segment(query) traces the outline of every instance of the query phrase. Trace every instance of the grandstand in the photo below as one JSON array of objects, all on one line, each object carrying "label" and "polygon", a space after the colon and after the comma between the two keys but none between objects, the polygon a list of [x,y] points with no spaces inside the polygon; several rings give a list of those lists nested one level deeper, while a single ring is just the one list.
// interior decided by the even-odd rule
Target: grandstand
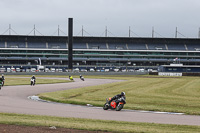
[{"label": "grandstand", "polygon": [[[174,58],[178,58],[182,64],[187,65],[200,65],[200,39],[176,38],[146,38],[112,37],[73,37],[73,64],[74,68],[80,67],[88,69],[101,67],[108,68],[114,68],[116,67],[124,69],[125,67],[129,69],[146,68],[156,68],[161,65],[168,65],[174,62]],[[0,35],[0,63],[2,67],[6,67],[17,66],[23,68],[30,68],[38,66],[38,59],[40,58],[43,65],[49,68],[63,68],[67,69],[68,65],[68,36],[33,36],[11,35]]]}]

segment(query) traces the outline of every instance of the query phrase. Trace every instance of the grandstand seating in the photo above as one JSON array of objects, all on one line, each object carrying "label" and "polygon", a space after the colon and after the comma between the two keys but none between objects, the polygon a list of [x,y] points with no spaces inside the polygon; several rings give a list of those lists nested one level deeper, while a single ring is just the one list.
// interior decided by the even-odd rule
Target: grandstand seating
[{"label": "grandstand seating", "polygon": [[86,44],[87,43],[74,43],[73,46],[74,49],[87,49]]},{"label": "grandstand seating", "polygon": [[109,58],[89,58],[90,61],[104,61],[108,59]]},{"label": "grandstand seating", "polygon": [[200,59],[189,59],[190,62],[199,62],[200,60]]},{"label": "grandstand seating", "polygon": [[83,58],[79,57],[74,57],[73,60],[82,60],[83,61],[88,59],[89,58],[81,57]]},{"label": "grandstand seating", "polygon": [[114,61],[128,61],[128,58],[109,58],[109,60]]},{"label": "grandstand seating", "polygon": [[180,51],[183,50],[181,51],[186,51],[186,50],[183,44],[167,44],[168,50],[175,50]]},{"label": "grandstand seating", "polygon": [[56,43],[52,42],[49,42],[48,44],[48,48],[51,49],[66,49],[67,47],[66,43],[62,43],[54,42]]},{"label": "grandstand seating", "polygon": [[167,62],[169,60],[167,59],[151,59],[150,57],[149,61],[156,62]]},{"label": "grandstand seating", "polygon": [[200,51],[200,45],[198,44],[188,44],[190,45],[187,44],[188,51]]},{"label": "grandstand seating", "polygon": [[7,59],[17,60],[21,59],[21,60],[25,59],[22,57],[7,57]]},{"label": "grandstand seating", "polygon": [[5,48],[5,42],[0,42],[0,48]]},{"label": "grandstand seating", "polygon": [[128,46],[128,50],[147,50],[145,44],[136,44],[131,43],[127,44]]},{"label": "grandstand seating", "polygon": [[187,62],[189,60],[185,59],[180,59],[180,62]]},{"label": "grandstand seating", "polygon": [[26,48],[25,42],[7,42],[7,48]]},{"label": "grandstand seating", "polygon": [[166,50],[165,44],[147,44],[148,48],[148,50]]},{"label": "grandstand seating", "polygon": [[108,43],[108,47],[109,49],[122,50],[127,50],[126,44],[118,43]]},{"label": "grandstand seating", "polygon": [[91,49],[107,49],[106,44],[107,43],[88,43],[88,48]]},{"label": "grandstand seating", "polygon": [[146,58],[131,58],[128,60],[133,61],[139,61],[137,62],[144,61],[150,61]]},{"label": "grandstand seating", "polygon": [[46,42],[28,42],[28,48],[46,48]]},{"label": "grandstand seating", "polygon": [[[92,37],[74,37],[73,40],[73,56],[74,64],[84,64],[83,61],[87,61],[86,65],[104,64],[105,66],[108,64],[119,64],[125,66],[127,62],[131,62],[131,64],[156,66],[166,64],[173,63],[174,59],[178,57],[178,63],[189,64],[194,65],[192,64],[200,65],[200,48],[199,39],[190,39],[185,39],[167,38],[163,39],[159,38],[116,38],[110,37],[106,38]],[[61,65],[60,60],[65,61],[66,65],[68,61],[67,55],[68,53],[68,41],[67,37],[54,37],[42,36],[38,37],[24,36],[2,36],[0,39],[0,51],[3,58],[1,63],[7,62],[11,64],[13,63],[28,64],[30,59],[32,64],[37,64],[36,59],[37,61],[40,57],[44,64],[52,64],[53,61],[57,65]],[[12,58],[10,55],[11,52]],[[15,49],[19,48],[19,50]]]},{"label": "grandstand seating", "polygon": [[49,57],[48,60],[60,60],[58,61],[63,60],[67,60],[67,58],[59,57]]}]

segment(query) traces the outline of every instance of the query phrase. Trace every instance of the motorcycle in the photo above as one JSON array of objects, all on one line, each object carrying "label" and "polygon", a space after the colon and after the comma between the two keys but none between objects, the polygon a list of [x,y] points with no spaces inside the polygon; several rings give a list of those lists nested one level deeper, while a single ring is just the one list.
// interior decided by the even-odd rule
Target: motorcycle
[{"label": "motorcycle", "polygon": [[31,79],[31,86],[34,86],[35,84],[35,79]]},{"label": "motorcycle", "polygon": [[4,80],[1,80],[0,85],[0,91],[1,89],[2,88],[4,84]]},{"label": "motorcycle", "polygon": [[80,80],[84,81],[84,77],[83,76],[79,78],[82,79]]},{"label": "motorcycle", "polygon": [[72,82],[73,81],[73,77],[71,76],[69,76],[69,78]]},{"label": "motorcycle", "polygon": [[104,110],[112,109],[113,110],[120,111],[124,106],[124,104],[126,104],[125,98],[123,97],[120,98],[112,101],[111,101],[109,105],[109,100],[110,102],[111,98],[108,99],[110,100],[106,99],[106,102],[103,107]]},{"label": "motorcycle", "polygon": [[1,86],[3,87],[4,85],[4,81],[3,79]]}]

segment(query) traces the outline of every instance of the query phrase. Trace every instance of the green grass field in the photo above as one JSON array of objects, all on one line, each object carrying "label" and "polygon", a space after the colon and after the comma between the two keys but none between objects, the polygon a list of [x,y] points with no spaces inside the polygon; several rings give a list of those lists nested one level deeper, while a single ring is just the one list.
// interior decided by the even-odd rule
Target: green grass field
[{"label": "green grass field", "polygon": [[50,93],[40,94],[39,96],[44,99],[58,102],[76,104],[86,105],[87,104],[91,104],[95,106],[100,106],[102,107],[105,102],[105,99],[121,92],[121,91],[125,91],[126,93],[127,104],[125,105],[125,109],[144,110],[157,111],[176,112],[188,114],[193,115],[200,115],[200,77],[169,77],[147,76],[108,76],[104,77],[98,76],[88,76],[88,78],[101,78],[122,79],[126,81],[123,81],[110,84],[95,86],[76,89],[56,92]]},{"label": "green grass field", "polygon": [[[22,85],[30,85],[30,81],[31,77],[30,75],[8,75],[10,76],[6,76],[5,85],[6,86]],[[36,84],[46,84],[63,83],[70,82],[72,81],[60,79],[45,79],[45,77],[53,77],[51,76],[42,76],[40,75],[35,77],[38,79],[36,79]],[[60,78],[66,78],[66,79],[68,78],[63,76]],[[53,76],[55,78],[60,76]],[[42,78],[38,78],[36,77],[44,77]]]},{"label": "green grass field", "polygon": [[198,133],[200,130],[200,126],[194,126],[176,125],[162,124],[146,123],[126,122],[113,121],[99,120],[86,119],[74,118],[68,118],[54,117],[46,116],[28,115],[16,114],[0,113],[0,124],[12,124],[16,125],[35,126],[45,126],[49,127],[53,126],[67,128],[73,129],[77,129],[93,131],[103,131],[116,132],[120,133],[124,132],[129,133],[127,132],[134,133]]},{"label": "green grass field", "polygon": [[[173,77],[143,76],[115,76],[83,76],[87,79],[88,78],[98,78],[119,79],[124,81],[115,83],[96,86],[81,88],[70,90],[51,93],[40,94],[39,96],[49,100],[67,103],[80,104],[84,105],[89,103],[98,106],[103,106],[107,97],[111,97],[121,92],[122,91],[126,91],[127,103],[125,106],[126,109],[150,110],[163,111],[178,112],[182,112],[188,114],[193,114],[200,115],[200,77]],[[163,124],[147,123],[125,122],[112,121],[98,120],[87,119],[73,118],[66,118],[46,116],[28,115],[20,114],[0,113],[0,124],[10,124],[32,126],[52,126],[76,129],[95,131],[125,132],[144,133],[187,133],[189,132],[194,133],[198,133],[200,130],[200,126],[189,126],[181,125]],[[15,76],[6,76],[6,85],[13,85],[30,84],[30,78],[20,78],[20,80],[16,79]],[[52,79],[37,79],[37,83],[52,83]],[[53,83],[68,82],[68,81],[59,79],[53,81]],[[39,76],[42,77],[52,77],[50,76]],[[78,76],[73,76],[78,79]],[[62,76],[55,76],[58,77],[64,77]]]}]

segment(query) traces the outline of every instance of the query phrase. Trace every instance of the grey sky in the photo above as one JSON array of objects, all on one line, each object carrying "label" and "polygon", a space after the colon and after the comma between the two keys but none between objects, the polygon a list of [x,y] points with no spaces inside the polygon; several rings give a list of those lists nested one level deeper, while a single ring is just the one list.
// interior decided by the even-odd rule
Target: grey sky
[{"label": "grey sky", "polygon": [[[82,26],[87,33],[84,33],[85,36],[104,36],[105,27],[107,26],[109,32],[107,36],[128,37],[129,25],[132,31],[131,36],[137,37],[138,34],[141,37],[151,37],[153,27],[156,32],[154,37],[174,37],[176,28],[177,26],[180,33],[177,37],[183,37],[181,34],[185,36],[194,38],[199,36],[198,35],[200,24],[200,0],[0,0],[0,34],[3,34],[8,28],[9,24],[11,24],[12,29],[20,35],[28,35],[33,29],[34,24],[36,25],[36,29],[44,35],[55,35],[59,24],[61,30],[67,34],[68,17],[72,17],[74,21],[74,35],[82,35],[80,33]],[[10,32],[14,35],[16,33]],[[63,36],[65,34],[59,33]],[[33,36],[33,33],[29,34]]]}]

